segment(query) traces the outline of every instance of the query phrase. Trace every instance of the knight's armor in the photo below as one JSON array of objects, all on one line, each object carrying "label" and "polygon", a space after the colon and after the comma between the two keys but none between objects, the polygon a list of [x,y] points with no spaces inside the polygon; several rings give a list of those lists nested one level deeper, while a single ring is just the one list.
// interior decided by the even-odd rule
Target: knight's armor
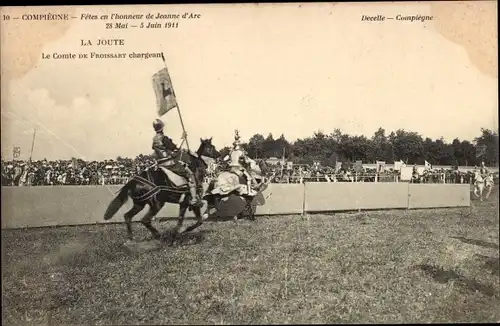
[{"label": "knight's armor", "polygon": [[246,168],[247,158],[246,153],[241,149],[240,144],[240,137],[237,130],[236,132],[235,139],[233,143],[233,148],[229,155],[230,159],[229,165],[230,167],[230,171],[234,173],[239,176],[244,176],[246,180],[247,184],[247,190],[249,195],[255,195],[256,193],[254,189],[252,188],[252,184],[256,185],[257,183],[255,179],[248,173]]},{"label": "knight's armor", "polygon": [[[173,142],[168,136],[164,135],[162,131],[157,131],[157,132],[153,138],[153,144],[152,148],[154,151],[156,155],[157,159],[161,159],[170,158],[174,152],[178,150],[178,149]],[[171,144],[171,146],[167,146],[167,144]]]},{"label": "knight's armor", "polygon": [[[173,156],[179,149],[170,138],[163,134],[164,125],[162,121],[157,118],[153,123],[153,127],[156,133],[153,139],[153,143],[152,148],[155,153],[158,165],[163,167],[170,168],[176,163],[173,158]],[[183,167],[188,177],[188,182],[190,190],[191,198],[190,204],[194,205],[198,205],[200,202],[200,197],[197,190],[199,189],[194,173],[190,170],[188,166],[182,162],[179,162]]]}]

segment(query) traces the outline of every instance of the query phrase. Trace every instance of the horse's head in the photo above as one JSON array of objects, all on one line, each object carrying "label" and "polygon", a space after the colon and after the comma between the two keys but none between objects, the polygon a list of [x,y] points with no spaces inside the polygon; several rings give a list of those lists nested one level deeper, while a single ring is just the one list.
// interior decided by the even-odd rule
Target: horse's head
[{"label": "horse's head", "polygon": [[262,174],[264,175],[269,173],[270,172],[268,167],[265,161],[266,160],[261,159],[257,161],[257,163],[260,169]]},{"label": "horse's head", "polygon": [[200,138],[201,143],[199,148],[196,153],[200,156],[204,156],[209,157],[213,159],[215,159],[220,156],[220,153],[215,147],[212,143],[212,137],[208,139],[204,139]]}]

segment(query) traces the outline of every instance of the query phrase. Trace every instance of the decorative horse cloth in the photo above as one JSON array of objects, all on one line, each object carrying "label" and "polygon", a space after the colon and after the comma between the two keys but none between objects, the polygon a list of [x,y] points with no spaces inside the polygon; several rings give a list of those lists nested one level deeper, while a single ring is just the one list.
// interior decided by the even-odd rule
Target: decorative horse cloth
[{"label": "decorative horse cloth", "polygon": [[[228,171],[224,171],[217,176],[212,182],[209,188],[209,193],[216,195],[226,195],[236,190],[239,194],[244,195],[248,194],[247,183],[243,174],[239,175],[234,172]],[[257,180],[262,180],[261,174],[261,170],[258,164],[252,159],[248,159],[249,166],[250,168],[248,172],[251,176]]]}]

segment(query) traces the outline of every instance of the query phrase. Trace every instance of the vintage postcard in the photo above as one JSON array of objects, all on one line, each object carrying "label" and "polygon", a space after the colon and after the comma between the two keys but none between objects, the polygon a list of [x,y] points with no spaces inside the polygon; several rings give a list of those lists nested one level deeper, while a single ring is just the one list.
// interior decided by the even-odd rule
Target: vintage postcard
[{"label": "vintage postcard", "polygon": [[355,2],[0,7],[2,227],[2,314],[5,324],[222,324],[500,322],[498,234],[498,38],[497,1]]}]

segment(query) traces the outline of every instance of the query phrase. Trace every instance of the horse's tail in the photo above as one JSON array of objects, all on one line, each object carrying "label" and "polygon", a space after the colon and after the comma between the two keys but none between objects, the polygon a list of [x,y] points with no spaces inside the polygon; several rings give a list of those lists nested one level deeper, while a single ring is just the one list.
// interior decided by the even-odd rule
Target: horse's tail
[{"label": "horse's tail", "polygon": [[104,220],[110,220],[116,213],[126,202],[128,198],[128,194],[132,184],[132,181],[130,181],[122,187],[119,193],[112,201],[109,205],[104,215]]}]

